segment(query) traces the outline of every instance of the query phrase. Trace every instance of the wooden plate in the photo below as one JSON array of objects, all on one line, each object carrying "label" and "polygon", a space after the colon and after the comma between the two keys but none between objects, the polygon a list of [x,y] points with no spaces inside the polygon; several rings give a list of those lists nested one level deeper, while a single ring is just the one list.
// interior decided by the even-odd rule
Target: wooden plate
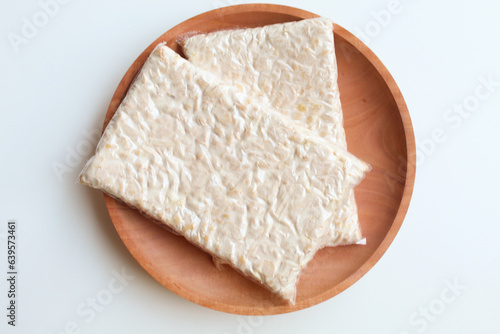
[{"label": "wooden plate", "polygon": [[[291,306],[230,268],[216,269],[210,256],[189,243],[182,237],[175,235],[153,223],[134,210],[107,196],[105,201],[116,230],[131,253],[144,269],[163,285],[188,300],[213,309],[237,314],[256,315],[286,313],[309,307],[332,297],[349,287],[367,272],[380,258],[387,249],[401,226],[409,204],[414,182],[416,161],[414,135],[408,111],[401,93],[394,80],[379,59],[359,40],[337,24],[334,29],[338,63],[341,99],[345,115],[345,126],[349,150],[372,165],[373,169],[355,192],[359,209],[359,215],[367,245],[357,245],[322,249],[317,254],[300,277],[296,304]],[[211,11],[192,18],[174,27],[161,36],[146,49],[131,66],[121,81],[111,101],[105,121],[106,125],[123,99],[131,82],[155,46],[160,42],[166,42],[169,47],[181,53],[177,40],[182,35],[195,32],[207,32],[238,27],[254,27],[315,17],[319,16],[299,9],[279,5],[252,4],[228,7]]]}]

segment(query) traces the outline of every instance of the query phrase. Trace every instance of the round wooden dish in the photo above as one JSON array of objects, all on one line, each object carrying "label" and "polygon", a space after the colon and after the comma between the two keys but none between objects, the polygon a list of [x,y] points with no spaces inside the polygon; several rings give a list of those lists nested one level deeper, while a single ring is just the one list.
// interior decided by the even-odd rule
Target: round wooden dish
[{"label": "round wooden dish", "polygon": [[[182,237],[173,234],[145,218],[136,211],[105,195],[106,205],[118,233],[133,256],[156,280],[177,294],[193,302],[213,309],[237,314],[256,315],[286,313],[309,307],[332,297],[349,287],[367,272],[380,258],[387,249],[401,226],[409,204],[415,178],[415,143],[410,117],[402,95],[394,80],[379,59],[359,40],[340,26],[334,27],[339,73],[339,83],[349,150],[357,156],[371,164],[373,169],[355,191],[362,228],[368,244],[323,249],[319,251],[302,274],[299,282],[296,304],[291,306],[227,266],[221,272],[215,267],[210,256],[189,243]],[[169,47],[182,54],[177,39],[184,34],[242,27],[253,27],[314,17],[318,15],[298,9],[279,5],[251,4],[228,7],[211,11],[192,18],[167,31],[148,47],[131,66],[121,81],[110,104],[105,121],[106,125],[123,99],[131,82],[155,46],[160,42],[166,42]]]}]

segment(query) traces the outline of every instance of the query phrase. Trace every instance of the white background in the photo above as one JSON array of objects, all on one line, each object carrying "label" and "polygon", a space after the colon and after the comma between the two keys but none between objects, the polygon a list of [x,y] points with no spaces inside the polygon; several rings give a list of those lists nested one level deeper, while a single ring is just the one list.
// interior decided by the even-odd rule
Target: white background
[{"label": "white background", "polygon": [[[155,0],[120,1],[74,0],[60,6],[56,14],[16,48],[9,40],[15,34],[22,36],[23,18],[33,21],[42,8],[37,0],[13,1],[1,0],[0,9],[0,169],[0,234],[0,333],[71,333],[74,326],[81,333],[386,333],[498,333],[500,322],[499,206],[500,170],[500,6],[495,0],[468,1],[462,0],[402,0],[390,18],[377,14],[389,7],[390,0],[272,1],[305,9],[328,17],[362,38],[379,57],[395,78],[408,104],[420,149],[416,184],[409,212],[397,237],[382,259],[358,282],[341,294],[319,305],[291,314],[256,318],[236,316],[207,309],[182,299],[159,284],[140,267],[128,252],[114,230],[100,193],[77,184],[75,180],[89,153],[72,156],[71,151],[85,151],[87,140],[83,132],[100,129],[110,98],[124,73],[139,54],[162,33],[186,19],[219,6],[247,2],[237,0],[177,1]],[[6,310],[7,302],[5,232],[8,219],[18,220],[19,270],[17,327],[7,326]],[[104,290],[113,279],[113,270],[126,272],[135,277],[92,318],[86,303]],[[458,117],[449,109],[460,103],[469,103],[470,114]],[[493,80],[490,96],[479,100],[474,97],[475,91],[488,92],[480,81]],[[429,143],[435,130],[444,132],[445,140]],[[458,291],[447,290],[449,284],[459,284]],[[65,165],[64,174],[53,169]]]}]

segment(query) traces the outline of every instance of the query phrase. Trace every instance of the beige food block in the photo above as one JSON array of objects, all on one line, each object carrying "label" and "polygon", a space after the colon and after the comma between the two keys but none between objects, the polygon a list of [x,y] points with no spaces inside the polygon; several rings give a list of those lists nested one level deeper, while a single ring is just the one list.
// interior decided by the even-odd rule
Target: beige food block
[{"label": "beige food block", "polygon": [[98,145],[95,155],[87,164],[80,177],[81,183],[100,189],[161,222],[204,250],[230,264],[242,273],[293,303],[296,295],[296,283],[300,273],[319,248],[332,218],[344,203],[348,193],[363,177],[369,166],[342,149],[333,145],[306,129],[299,127],[288,118],[275,111],[252,100],[247,95],[221,83],[216,77],[196,67],[161,43],[150,55],[106,129]]},{"label": "beige food block", "polygon": [[[344,148],[347,148],[343,124],[343,116],[337,82],[337,67],[333,36],[333,24],[326,18],[316,18],[258,28],[222,31],[194,36],[186,39],[181,43],[185,54],[193,64],[214,74],[241,90],[263,99],[275,109],[328,140]],[[331,222],[330,231],[325,243],[328,247],[355,243],[362,239],[354,193],[351,192],[345,206]]]}]

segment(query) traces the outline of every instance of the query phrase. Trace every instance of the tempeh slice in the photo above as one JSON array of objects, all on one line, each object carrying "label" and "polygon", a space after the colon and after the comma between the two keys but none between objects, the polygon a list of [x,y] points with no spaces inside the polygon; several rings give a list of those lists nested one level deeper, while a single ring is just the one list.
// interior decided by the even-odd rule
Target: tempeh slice
[{"label": "tempeh slice", "polygon": [[279,113],[250,99],[247,95],[221,83],[216,77],[194,66],[161,43],[155,49],[145,63],[104,132],[95,153],[82,172],[80,178],[82,183],[102,190],[164,224],[204,250],[230,264],[239,271],[292,303],[295,299],[297,281],[300,273],[319,248],[332,218],[344,203],[349,191],[361,181],[369,166],[344,150],[333,145]]}]

